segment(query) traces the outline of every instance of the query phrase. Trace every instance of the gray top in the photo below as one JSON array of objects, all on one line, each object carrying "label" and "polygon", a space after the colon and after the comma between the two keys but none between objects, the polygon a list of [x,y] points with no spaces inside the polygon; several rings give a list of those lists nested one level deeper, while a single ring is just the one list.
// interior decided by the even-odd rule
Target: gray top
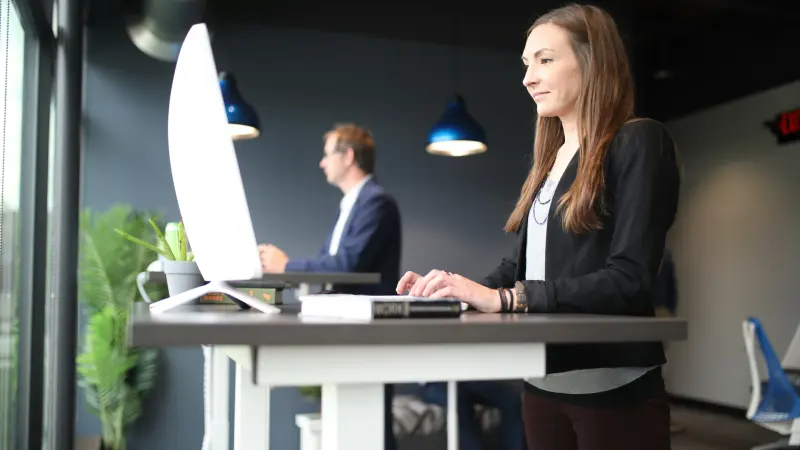
[{"label": "gray top", "polygon": [[[260,279],[228,281],[231,286],[241,288],[284,288],[298,285],[303,283],[312,284],[376,284],[380,282],[380,273],[359,273],[347,272],[325,273],[286,272],[284,273],[264,273]],[[160,271],[150,271],[148,274],[148,281],[155,283],[166,283],[166,275]]]},{"label": "gray top", "polygon": [[555,314],[490,314],[466,311],[460,318],[382,319],[359,321],[340,319],[298,318],[299,304],[280,306],[281,314],[267,314],[254,310],[242,310],[234,305],[187,305],[159,314],[151,314],[147,304],[137,302],[133,307],[129,337],[131,345],[151,347],[218,345],[278,346],[297,345],[377,345],[483,343],[579,343],[684,340],[687,335],[687,323],[685,319]]}]

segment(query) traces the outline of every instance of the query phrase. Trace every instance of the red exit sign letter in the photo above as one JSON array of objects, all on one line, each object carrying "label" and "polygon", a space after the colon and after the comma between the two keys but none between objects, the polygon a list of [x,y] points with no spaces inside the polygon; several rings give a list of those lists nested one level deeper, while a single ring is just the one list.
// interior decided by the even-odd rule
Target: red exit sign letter
[{"label": "red exit sign letter", "polygon": [[790,111],[779,113],[776,118],[765,123],[765,124],[776,137],[779,144],[786,144],[795,141],[800,140],[800,108],[798,108]]}]

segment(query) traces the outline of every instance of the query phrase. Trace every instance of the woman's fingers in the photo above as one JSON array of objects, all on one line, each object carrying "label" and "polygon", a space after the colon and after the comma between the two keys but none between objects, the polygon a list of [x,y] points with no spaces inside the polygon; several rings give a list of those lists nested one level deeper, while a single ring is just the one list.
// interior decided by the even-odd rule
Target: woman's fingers
[{"label": "woman's fingers", "polygon": [[413,296],[423,296],[423,293],[429,282],[438,275],[441,271],[437,270],[433,270],[421,278],[417,279],[412,288],[410,289],[409,294]]},{"label": "woman's fingers", "polygon": [[439,272],[428,282],[421,294],[424,298],[429,296],[438,290],[446,286],[447,274],[443,272]]},{"label": "woman's fingers", "polygon": [[401,295],[406,292],[410,291],[414,284],[420,277],[420,275],[416,273],[411,271],[407,271],[399,281],[397,285],[396,290],[397,294]]},{"label": "woman's fingers", "polygon": [[450,298],[455,297],[455,289],[453,285],[449,285],[441,288],[432,293],[428,298],[435,299]]}]

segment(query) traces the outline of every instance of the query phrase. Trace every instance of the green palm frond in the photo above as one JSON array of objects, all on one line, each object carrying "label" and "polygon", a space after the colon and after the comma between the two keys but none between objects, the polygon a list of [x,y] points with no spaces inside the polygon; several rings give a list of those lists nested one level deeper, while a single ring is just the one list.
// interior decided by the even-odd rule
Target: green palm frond
[{"label": "green palm frond", "polygon": [[100,404],[98,398],[97,392],[94,385],[92,384],[79,372],[80,377],[78,381],[78,385],[84,393],[85,405],[89,412],[96,416],[100,417],[101,414],[100,409]]},{"label": "green palm frond", "polygon": [[[97,248],[99,257],[103,262],[109,278],[113,280],[120,280],[139,267],[132,264],[131,257],[134,251],[138,250],[136,245],[120,238],[114,230],[118,229],[130,235],[145,241],[152,241],[152,236],[149,232],[145,219],[142,215],[133,211],[129,206],[121,205],[115,205],[106,211],[95,214],[88,213],[82,231],[91,236]],[[154,254],[152,259],[157,258]]]},{"label": "green palm frond", "polygon": [[138,355],[138,362],[134,372],[134,377],[133,384],[137,393],[143,394],[148,392],[153,388],[155,384],[158,360],[159,353],[153,349],[141,349],[137,351]]},{"label": "green palm frond", "polygon": [[129,386],[125,392],[125,407],[119,414],[119,418],[121,427],[124,427],[132,423],[139,418],[142,412],[141,398],[134,389]]},{"label": "green palm frond", "polygon": [[135,357],[128,354],[125,343],[120,343],[119,338],[124,332],[125,325],[121,319],[123,315],[119,310],[112,306],[108,306],[91,316],[87,328],[87,337],[83,351],[77,358],[78,362],[78,371],[81,375],[85,383],[92,385],[95,391],[97,405],[102,410],[120,401],[118,392],[119,388],[118,383],[124,380],[126,373],[134,367],[136,362]]},{"label": "green palm frond", "polygon": [[[112,450],[125,450],[125,428],[142,415],[142,400],[152,389],[155,383],[158,363],[158,351],[154,349],[138,349],[129,347],[127,337],[130,310],[134,302],[141,300],[135,277],[159,256],[140,241],[152,245],[158,240],[154,227],[158,217],[137,212],[127,205],[115,205],[100,214],[87,209],[80,216],[79,298],[89,319],[82,341],[81,351],[76,360],[79,383],[85,396],[87,409],[100,418],[103,429],[102,437],[105,448]],[[153,301],[166,296],[166,286],[148,285],[147,289]]]},{"label": "green palm frond", "polygon": [[79,281],[78,292],[79,298],[89,310],[90,314],[100,310],[107,305],[114,303],[115,299],[113,290],[104,262],[96,245],[93,234],[85,232],[81,234],[81,241],[79,271]]},{"label": "green palm frond", "polygon": [[119,420],[127,414],[125,411],[132,408],[138,410],[140,399],[131,400],[132,387],[126,383],[127,375],[137,366],[137,356],[129,352],[124,341],[127,325],[127,313],[123,310],[118,309],[111,305],[94,314],[89,321],[83,350],[77,357],[78,365],[77,369],[83,386],[88,405],[99,417],[104,428],[103,439],[110,448],[120,448],[120,442],[124,436],[124,426],[120,426]]}]

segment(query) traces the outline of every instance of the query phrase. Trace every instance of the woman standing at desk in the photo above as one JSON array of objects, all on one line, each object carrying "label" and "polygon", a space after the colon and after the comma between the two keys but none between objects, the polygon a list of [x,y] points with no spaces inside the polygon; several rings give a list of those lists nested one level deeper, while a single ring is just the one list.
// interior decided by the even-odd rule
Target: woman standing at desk
[{"label": "woman standing at desk", "polygon": [[[665,127],[656,121],[634,118],[634,90],[625,49],[613,19],[597,7],[573,5],[554,10],[538,19],[529,31],[522,57],[526,69],[523,84],[538,106],[533,165],[505,229],[519,236],[513,252],[480,284],[459,275],[436,270],[422,276],[409,271],[399,282],[397,292],[423,296],[459,298],[482,312],[613,314],[639,316],[654,316],[650,290],[664,250],[666,233],[673,223],[677,207],[680,181],[675,146]],[[666,362],[662,343],[615,343],[547,346],[547,377],[527,380],[524,398],[524,419],[529,450],[666,450],[670,448],[670,413],[660,366]]]}]

